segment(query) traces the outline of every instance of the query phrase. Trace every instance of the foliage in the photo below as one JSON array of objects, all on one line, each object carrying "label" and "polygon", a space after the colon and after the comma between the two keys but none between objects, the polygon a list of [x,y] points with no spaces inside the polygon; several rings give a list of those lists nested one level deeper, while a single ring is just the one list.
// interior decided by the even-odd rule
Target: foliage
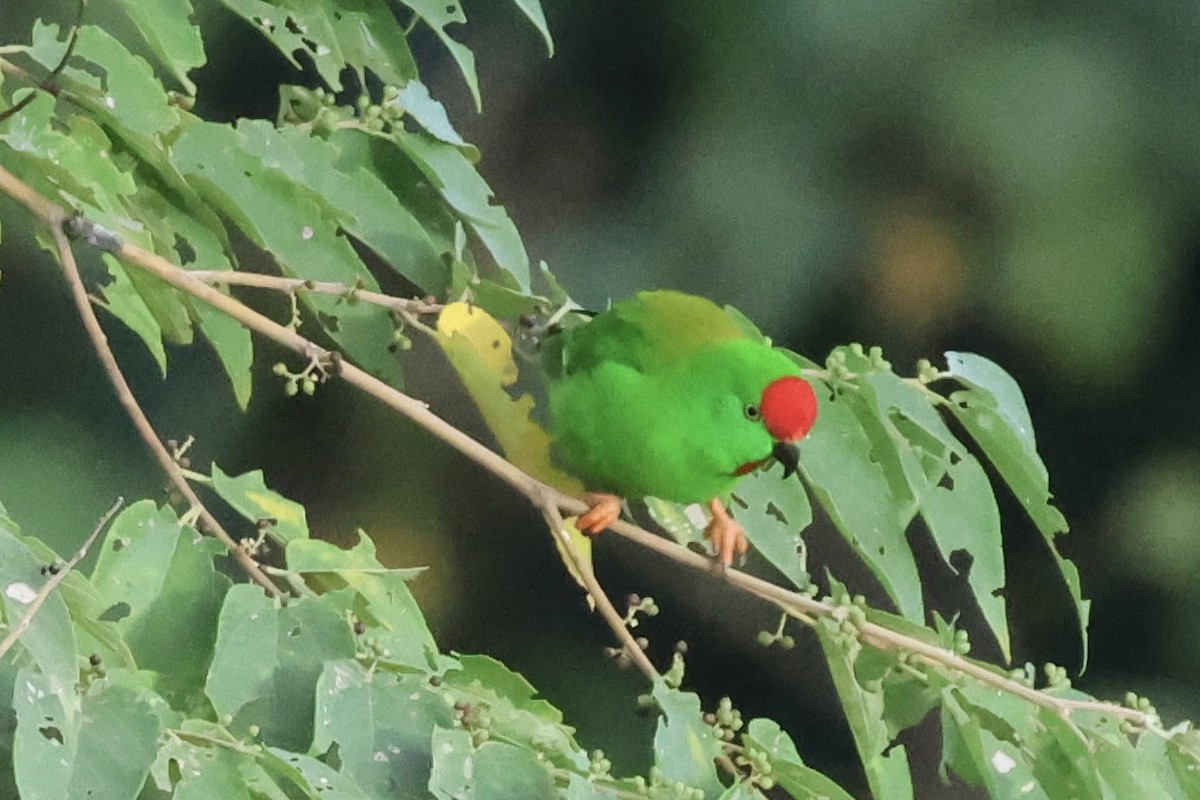
[{"label": "foliage", "polygon": [[[406,584],[417,572],[385,567],[365,533],[349,551],[310,538],[303,506],[268,490],[260,473],[229,476],[215,466],[204,480],[258,534],[242,543],[255,556],[268,546],[283,552],[272,574],[293,592],[285,601],[227,576],[222,546],[197,534],[192,516],[142,499],[113,520],[90,576],[72,570],[38,608],[38,590],[60,561],[0,511],[0,581],[7,644],[0,655],[0,795],[26,798],[127,797],[742,798],[848,798],[850,793],[804,763],[791,738],[768,718],[744,721],[728,699],[706,712],[699,696],[682,690],[682,663],[653,682],[645,702],[659,714],[652,772],[644,778],[616,778],[602,753],[586,751],[558,711],[521,677],[491,658],[441,652]],[[423,25],[444,45],[480,106],[475,55],[448,30],[466,18],[454,3],[329,0],[307,4],[224,0],[298,67],[297,84],[280,86],[278,118],[216,122],[193,114],[191,71],[205,62],[205,41],[187,0],[127,1],[116,5],[129,18],[121,26],[36,24],[27,45],[0,48],[0,165],[38,193],[95,222],[87,241],[105,252],[95,301],[139,336],[165,374],[174,345],[207,339],[243,408],[250,401],[254,344],[247,329],[214,308],[119,257],[114,241],[132,243],[195,272],[241,270],[265,257],[289,283],[295,330],[302,320],[333,343],[341,357],[393,386],[401,386],[409,334],[432,336],[459,372],[511,462],[561,487],[528,397],[511,395],[525,323],[579,324],[568,295],[545,268],[533,270],[518,230],[475,167],[479,157],[421,81],[408,37]],[[909,539],[919,519],[945,563],[960,574],[1006,659],[1011,650],[999,510],[987,463],[1043,535],[1073,602],[1086,643],[1088,612],[1077,571],[1054,545],[1067,523],[1050,502],[1049,483],[1020,388],[1001,368],[976,354],[946,353],[944,370],[923,361],[913,378],[897,376],[879,350],[853,345],[833,351],[822,366],[796,356],[821,391],[820,421],[804,445],[800,482],[753,475],[737,491],[734,502],[759,554],[804,597],[817,596],[802,538],[819,510],[855,549],[899,615],[878,611],[829,575],[819,604],[784,608],[811,627],[830,670],[873,797],[889,800],[916,793],[902,733],[932,715],[941,724],[941,772],[997,797],[1199,797],[1200,748],[1188,722],[1164,730],[1147,701],[1131,696],[1125,708],[1092,702],[1051,665],[1038,692],[1032,665],[1014,674],[966,660],[968,633],[925,611],[925,588]],[[416,312],[372,300],[382,284],[448,301],[434,329]],[[648,499],[649,512],[682,542],[699,540],[692,510]],[[277,369],[289,394],[312,391],[338,368],[314,357],[301,374]],[[552,45],[538,0],[516,0],[515,5]],[[781,629],[767,643],[795,641]]]}]

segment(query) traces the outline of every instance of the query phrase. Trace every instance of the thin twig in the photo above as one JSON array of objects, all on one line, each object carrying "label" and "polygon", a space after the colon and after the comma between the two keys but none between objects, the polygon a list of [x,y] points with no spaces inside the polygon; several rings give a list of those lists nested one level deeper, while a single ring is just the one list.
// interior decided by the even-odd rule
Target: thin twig
[{"label": "thin twig", "polygon": [[31,625],[34,617],[53,591],[65,578],[70,571],[86,556],[88,551],[112,517],[124,503],[124,497],[118,497],[114,503],[101,517],[94,528],[71,558],[53,572],[29,604],[21,618],[0,643],[0,660],[10,650]]},{"label": "thin twig", "polygon": [[649,680],[654,681],[659,674],[628,628],[623,617],[617,611],[596,577],[593,569],[579,551],[566,528],[565,523],[553,496],[543,493],[542,499],[538,504],[552,534],[559,541],[604,620],[622,644],[625,653],[638,667]]},{"label": "thin twig", "polygon": [[196,280],[213,285],[234,285],[266,289],[293,294],[306,291],[315,293],[349,298],[386,308],[408,315],[426,315],[439,313],[445,306],[430,301],[397,297],[332,281],[317,281],[230,270],[192,270],[187,273]]},{"label": "thin twig", "polygon": [[70,218],[61,207],[49,203],[49,214],[46,220],[52,233],[64,273],[84,328],[115,391],[119,403],[123,407],[138,433],[171,483],[198,515],[202,529],[222,542],[251,578],[273,596],[280,596],[280,590],[263,572],[251,555],[242,548],[205,507],[183,474],[179,465],[159,437],[149,419],[135,397],[109,345],[81,278],[71,245],[64,228]]},{"label": "thin twig", "polygon": [[[566,515],[577,515],[588,509],[585,502],[538,481],[495,452],[432,413],[425,404],[406,395],[343,360],[341,375],[347,382],[413,421],[517,490],[539,508],[549,499]],[[950,651],[869,622],[860,626],[859,639],[866,645],[883,650],[906,651],[931,664],[971,676],[983,683],[1068,717],[1075,711],[1104,712],[1147,729],[1158,726],[1154,715],[1108,702],[1062,698],[1031,688]],[[327,357],[330,352],[191,276],[189,272],[150,252],[126,243],[113,251],[122,262],[144,270],[234,318],[245,327],[307,357]],[[795,611],[811,619],[836,616],[839,607],[787,589],[730,568],[724,578],[733,585],[769,601],[786,610]],[[610,527],[613,532],[677,562],[710,574],[711,560],[630,523],[619,520]],[[12,196],[45,221],[47,210],[59,208],[0,167],[0,191]]]}]

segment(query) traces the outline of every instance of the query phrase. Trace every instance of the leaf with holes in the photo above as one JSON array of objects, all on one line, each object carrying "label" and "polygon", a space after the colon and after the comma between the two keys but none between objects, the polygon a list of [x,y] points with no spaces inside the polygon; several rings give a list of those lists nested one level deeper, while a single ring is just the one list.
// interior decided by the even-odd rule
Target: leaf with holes
[{"label": "leaf with holes", "polygon": [[881,468],[871,457],[871,443],[853,412],[837,396],[831,399],[819,390],[820,407],[816,425],[802,445],[801,473],[818,503],[824,508],[839,531],[865,561],[904,616],[916,622],[924,621],[921,584],[913,555],[909,547],[902,524],[903,503],[893,495]]},{"label": "leaf with holes", "polygon": [[298,539],[287,544],[286,557],[289,570],[305,575],[309,583],[323,592],[334,592],[346,586],[353,590],[348,609],[368,630],[389,661],[423,669],[434,667],[439,661],[438,649],[421,611],[406,582],[422,573],[423,568],[401,570],[385,568],[378,560],[373,541],[360,531],[359,542],[349,551],[320,540]]},{"label": "leaf with holes", "polygon": [[713,727],[703,719],[699,697],[695,694],[667,687],[661,680],[656,680],[652,690],[652,696],[663,713],[657,724],[654,740],[655,765],[663,777],[703,791],[707,797],[718,797],[725,790],[717,776],[714,760],[722,754],[722,746],[713,731]]},{"label": "leaf with holes", "polygon": [[1087,629],[1091,602],[1083,598],[1080,577],[1076,565],[1060,554],[1055,539],[1069,530],[1066,519],[1051,503],[1047,471],[1037,452],[1027,408],[1018,386],[1000,367],[981,357],[963,353],[946,353],[951,375],[967,387],[950,393],[948,407],[993,464],[1038,529],[1050,550],[1074,604],[1078,620],[1085,666],[1088,658]]},{"label": "leaf with holes", "polygon": [[768,471],[757,471],[744,478],[734,491],[734,514],[745,527],[751,545],[799,589],[806,588],[810,581],[807,565],[806,548],[801,534],[812,522],[812,509],[806,491],[798,479],[782,479],[782,466],[775,465]]},{"label": "leaf with holes", "polygon": [[[378,285],[345,236],[339,235],[339,212],[320,193],[298,181],[285,170],[265,162],[252,152],[260,125],[247,123],[249,133],[213,123],[197,123],[188,127],[174,144],[171,160],[197,191],[256,243],[275,256],[286,275],[308,279],[335,282],[377,291]],[[354,302],[354,298],[303,293],[302,298],[334,341],[361,367],[396,386],[402,378],[399,362],[389,349],[395,329],[388,310],[370,304]]]},{"label": "leaf with holes", "polygon": [[353,657],[355,650],[353,634],[336,601],[328,597],[299,599],[282,608],[256,586],[242,583],[230,589],[221,608],[213,654],[204,689],[217,713],[232,715],[234,730],[244,731],[249,725],[259,725],[265,740],[284,748],[305,751],[312,735],[314,689],[326,661]]},{"label": "leaf with holes", "polygon": [[316,688],[315,731],[310,752],[318,755],[328,753],[335,748],[341,772],[374,800],[389,800],[396,797],[423,797],[428,789],[432,763],[431,734],[435,727],[450,729],[454,724],[456,711],[444,701],[441,693],[422,676],[380,671],[371,673],[354,660],[331,660],[326,662]]},{"label": "leaf with holes", "polygon": [[305,507],[266,487],[262,470],[253,470],[237,476],[228,476],[213,462],[211,474],[213,490],[244,518],[263,530],[277,542],[285,544],[296,539],[307,539],[309,535]]},{"label": "leaf with holes", "polygon": [[101,618],[114,621],[141,669],[159,672],[159,691],[173,703],[186,705],[201,688],[215,635],[217,610],[231,581],[214,570],[213,556],[226,550],[214,539],[201,537],[192,527],[182,526],[173,511],[145,499],[127,508],[114,519],[105,536],[91,580],[105,612]]}]

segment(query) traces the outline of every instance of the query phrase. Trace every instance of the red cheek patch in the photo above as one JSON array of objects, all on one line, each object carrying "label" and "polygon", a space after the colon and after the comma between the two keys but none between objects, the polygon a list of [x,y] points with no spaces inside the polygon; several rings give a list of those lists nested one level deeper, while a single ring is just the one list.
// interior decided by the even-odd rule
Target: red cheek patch
[{"label": "red cheek patch", "polygon": [[763,393],[761,404],[761,410],[764,423],[773,437],[779,441],[794,442],[804,437],[813,426],[817,415],[817,401],[815,393],[810,384],[801,378],[793,376],[787,376],[776,380],[767,386]]}]

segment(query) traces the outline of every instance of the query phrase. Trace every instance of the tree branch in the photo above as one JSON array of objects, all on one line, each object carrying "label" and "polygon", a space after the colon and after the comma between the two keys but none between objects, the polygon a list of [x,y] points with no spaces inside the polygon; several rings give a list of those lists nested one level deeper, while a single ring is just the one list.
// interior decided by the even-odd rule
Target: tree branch
[{"label": "tree branch", "polygon": [[[206,508],[155,431],[149,419],[133,394],[108,343],[83,283],[65,228],[72,220],[61,207],[47,202],[45,222],[49,225],[64,273],[83,326],[116,393],[118,401],[126,412],[138,433],[171,483],[198,514],[202,529],[222,542],[251,578],[274,597],[282,593],[263,572],[251,555],[241,547]],[[0,169],[0,179],[8,174]]]},{"label": "tree branch", "polygon": [[[572,516],[585,512],[587,504],[535,479],[493,451],[435,415],[424,405],[343,360],[340,375],[349,383],[410,419],[517,490],[539,509],[549,502],[564,514]],[[870,622],[860,625],[858,636],[861,642],[876,649],[909,652],[930,665],[967,675],[998,690],[1008,692],[1068,718],[1075,711],[1100,711],[1144,728],[1158,729],[1156,716],[1113,703],[1062,698],[1032,688],[955,653]],[[217,290],[159,256],[127,243],[112,250],[122,262],[154,274],[165,282],[231,316],[247,328],[307,357],[327,358],[330,352]],[[796,612],[812,619],[838,617],[842,607],[795,592],[730,568],[724,576],[732,585],[762,598],[789,612]],[[618,520],[609,530],[675,561],[710,574],[711,560],[628,522]],[[13,196],[45,221],[44,209],[55,206],[0,167],[0,190]]]},{"label": "tree branch", "polygon": [[10,650],[31,625],[34,617],[53,591],[86,555],[91,546],[113,516],[124,503],[124,498],[119,497],[114,503],[101,517],[92,531],[85,539],[82,545],[69,560],[52,572],[50,576],[29,604],[21,618],[0,643],[0,660]]}]

